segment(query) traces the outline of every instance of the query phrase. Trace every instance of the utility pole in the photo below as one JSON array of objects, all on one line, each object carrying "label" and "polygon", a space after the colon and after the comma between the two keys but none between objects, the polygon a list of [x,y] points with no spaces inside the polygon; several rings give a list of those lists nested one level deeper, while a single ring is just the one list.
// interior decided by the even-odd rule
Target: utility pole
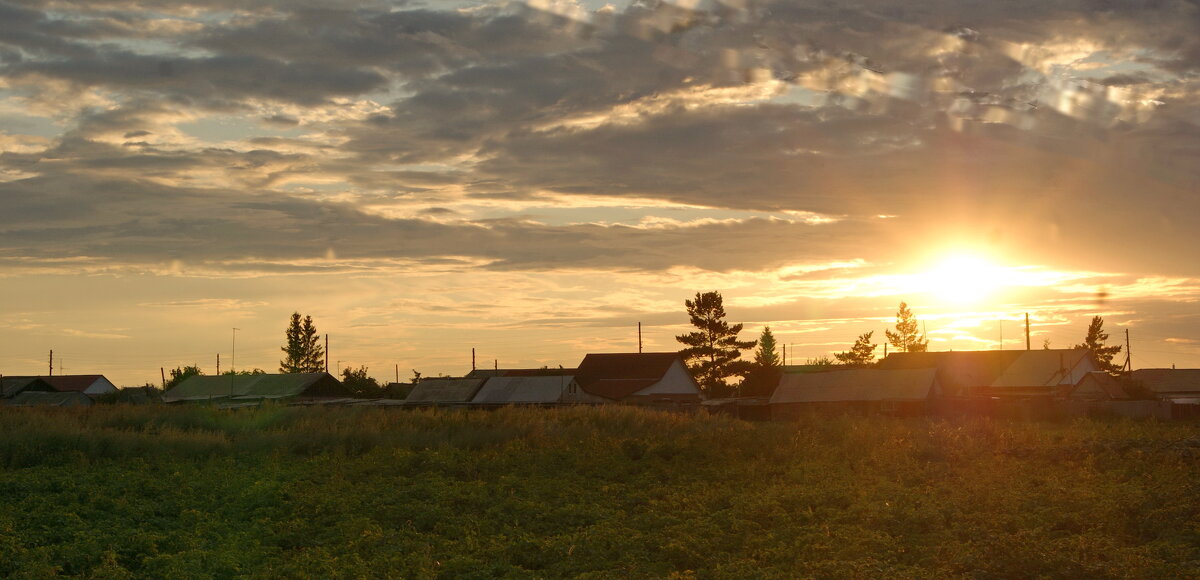
[{"label": "utility pole", "polygon": [[216,374],[220,376],[220,356],[218,352],[216,355]]},{"label": "utility pole", "polygon": [[638,350],[639,354],[643,352],[642,329],[642,325],[640,321],[638,323]]},{"label": "utility pole", "polygon": [[1026,347],[1026,351],[1031,350],[1030,339],[1030,323],[1029,314],[1027,311],[1025,314],[1025,327]]},{"label": "utility pole", "polygon": [[232,348],[231,363],[230,367],[231,373],[236,373],[236,333],[239,329],[235,327],[232,330]]},{"label": "utility pole", "polygon": [[1126,354],[1126,367],[1129,373],[1132,373],[1132,366],[1130,346],[1129,330],[1127,327],[1125,330],[1126,346],[1125,344]]},{"label": "utility pole", "polygon": [[53,350],[51,349],[49,353],[49,376],[53,376],[54,363],[53,358]]},{"label": "utility pole", "polygon": [[782,345],[784,363],[783,363],[786,367],[787,363],[787,344]]},{"label": "utility pole", "polygon": [[162,381],[163,389],[165,390],[166,389],[166,385],[165,372],[164,367],[160,367],[160,374]]},{"label": "utility pole", "polygon": [[324,350],[325,358],[324,365],[326,374],[328,371],[329,354],[328,339],[328,333],[326,333],[324,339]]},{"label": "utility pole", "polygon": [[394,382],[399,383],[398,367],[398,363],[396,363],[395,366],[395,376],[396,378]]},{"label": "utility pole", "polygon": [[494,370],[498,370],[498,359],[494,359]]},{"label": "utility pole", "polygon": [[472,347],[471,352],[471,367],[472,371],[476,370],[476,352],[474,347]]}]

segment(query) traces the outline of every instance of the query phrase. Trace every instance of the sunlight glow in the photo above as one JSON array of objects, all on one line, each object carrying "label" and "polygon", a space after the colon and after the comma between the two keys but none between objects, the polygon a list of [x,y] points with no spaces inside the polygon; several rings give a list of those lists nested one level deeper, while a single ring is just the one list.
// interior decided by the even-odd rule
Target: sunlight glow
[{"label": "sunlight glow", "polygon": [[964,254],[951,256],[945,259],[932,269],[916,276],[918,284],[925,292],[938,297],[943,300],[959,304],[976,303],[997,291],[1004,283],[1004,275],[1005,269],[977,256]]}]

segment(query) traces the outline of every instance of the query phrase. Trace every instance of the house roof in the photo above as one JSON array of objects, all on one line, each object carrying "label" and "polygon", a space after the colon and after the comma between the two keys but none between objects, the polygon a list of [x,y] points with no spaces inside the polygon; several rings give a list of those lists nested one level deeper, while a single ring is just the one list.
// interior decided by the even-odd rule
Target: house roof
[{"label": "house roof", "polygon": [[1133,379],[1149,390],[1159,394],[1168,393],[1200,393],[1200,369],[1179,369],[1151,368],[1134,370],[1132,374]]},{"label": "house roof", "polygon": [[23,377],[9,377],[0,377],[0,398],[9,398],[23,391],[29,390],[36,391],[54,391],[53,387],[38,377],[29,376]]},{"label": "house roof", "polygon": [[488,379],[482,386],[472,400],[473,403],[509,404],[556,403],[560,402],[565,391],[575,381],[573,376],[502,376]]},{"label": "house roof", "polygon": [[1128,399],[1129,397],[1120,383],[1116,378],[1104,371],[1090,371],[1074,386],[1069,390],[1069,396],[1081,395],[1092,392],[1096,392],[1110,399]]},{"label": "house roof", "polygon": [[476,369],[467,374],[465,378],[515,377],[552,376],[574,376],[577,369],[557,368],[529,368],[527,369]]},{"label": "house roof", "polygon": [[1019,351],[1020,355],[989,385],[994,388],[1019,387],[1054,387],[1065,381],[1071,382],[1070,375],[1072,369],[1089,356],[1089,350],[1082,349],[1047,349]]},{"label": "house roof", "polygon": [[404,402],[408,403],[466,403],[470,402],[486,379],[478,378],[432,378],[422,380],[414,386]]},{"label": "house roof", "polygon": [[17,379],[33,378],[40,379],[51,386],[55,391],[62,392],[83,392],[99,380],[108,380],[102,375],[56,375],[52,376],[18,377],[10,377],[10,378]]},{"label": "house roof", "polygon": [[860,369],[802,374],[784,374],[770,400],[770,404],[899,400],[924,400],[928,398],[937,384],[937,368],[892,370]]},{"label": "house roof", "polygon": [[879,363],[877,368],[881,370],[896,370],[934,368],[938,370],[938,382],[947,394],[959,394],[972,387],[990,386],[1024,351],[1006,350],[990,351],[903,352],[890,354]]},{"label": "house roof", "polygon": [[660,381],[676,361],[683,362],[677,352],[667,353],[615,353],[587,354],[580,364],[575,377],[578,384],[585,392],[613,400],[623,399]]},{"label": "house roof", "polygon": [[61,407],[93,405],[91,398],[79,391],[58,392],[24,391],[3,402],[10,406],[56,406]]},{"label": "house roof", "polygon": [[245,375],[220,375],[216,376],[196,375],[186,379],[163,394],[163,401],[168,402],[208,400],[222,398],[251,399],[279,399],[300,396],[331,397],[347,397],[352,395],[331,374],[323,373],[310,373]]}]

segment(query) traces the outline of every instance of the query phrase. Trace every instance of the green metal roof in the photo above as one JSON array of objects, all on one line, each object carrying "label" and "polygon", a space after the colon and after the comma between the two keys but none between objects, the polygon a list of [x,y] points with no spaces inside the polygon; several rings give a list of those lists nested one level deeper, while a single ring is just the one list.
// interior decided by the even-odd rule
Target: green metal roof
[{"label": "green metal roof", "polygon": [[247,399],[279,399],[300,396],[322,396],[345,397],[351,396],[337,380],[327,373],[298,373],[291,374],[233,375],[209,376],[199,375],[190,377],[163,394],[163,400],[168,403],[182,401],[199,401],[230,398]]}]

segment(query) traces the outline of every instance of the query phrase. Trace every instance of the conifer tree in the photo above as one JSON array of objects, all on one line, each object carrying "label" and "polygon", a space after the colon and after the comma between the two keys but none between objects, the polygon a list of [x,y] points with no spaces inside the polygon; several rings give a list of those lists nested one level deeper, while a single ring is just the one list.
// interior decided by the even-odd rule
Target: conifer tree
[{"label": "conifer tree", "polygon": [[928,339],[922,335],[917,335],[918,323],[916,318],[905,302],[901,301],[896,317],[896,333],[885,329],[885,334],[890,344],[903,352],[925,352],[928,347]]},{"label": "conifer tree", "polygon": [[285,332],[286,343],[281,349],[285,354],[285,358],[280,361],[280,373],[315,373],[324,371],[324,350],[319,343],[320,338],[310,316],[301,317],[298,312],[293,312],[289,326]]},{"label": "conifer tree", "polygon": [[677,341],[687,346],[679,352],[704,393],[711,398],[729,395],[732,390],[726,382],[727,378],[737,375],[745,376],[753,366],[748,362],[739,360],[742,350],[753,348],[757,341],[738,341],[737,336],[744,324],[730,325],[726,322],[722,296],[718,291],[696,294],[695,300],[684,300],[692,324],[699,330],[687,334],[676,336]]},{"label": "conifer tree", "polygon": [[873,362],[874,358],[874,351],[878,345],[871,343],[871,338],[874,331],[870,331],[859,336],[850,350],[846,352],[833,354],[835,358],[840,364],[847,365],[864,365]]},{"label": "conifer tree", "polygon": [[1084,342],[1077,345],[1073,348],[1086,348],[1093,351],[1100,369],[1111,374],[1116,374],[1120,372],[1122,367],[1115,365],[1112,361],[1115,355],[1121,351],[1122,346],[1106,346],[1105,342],[1109,339],[1109,334],[1103,331],[1103,319],[1099,316],[1094,316],[1089,326]]},{"label": "conifer tree", "polygon": [[776,367],[781,366],[781,361],[777,351],[777,344],[769,326],[765,326],[758,340],[758,347],[755,353],[755,364],[761,367]]}]

